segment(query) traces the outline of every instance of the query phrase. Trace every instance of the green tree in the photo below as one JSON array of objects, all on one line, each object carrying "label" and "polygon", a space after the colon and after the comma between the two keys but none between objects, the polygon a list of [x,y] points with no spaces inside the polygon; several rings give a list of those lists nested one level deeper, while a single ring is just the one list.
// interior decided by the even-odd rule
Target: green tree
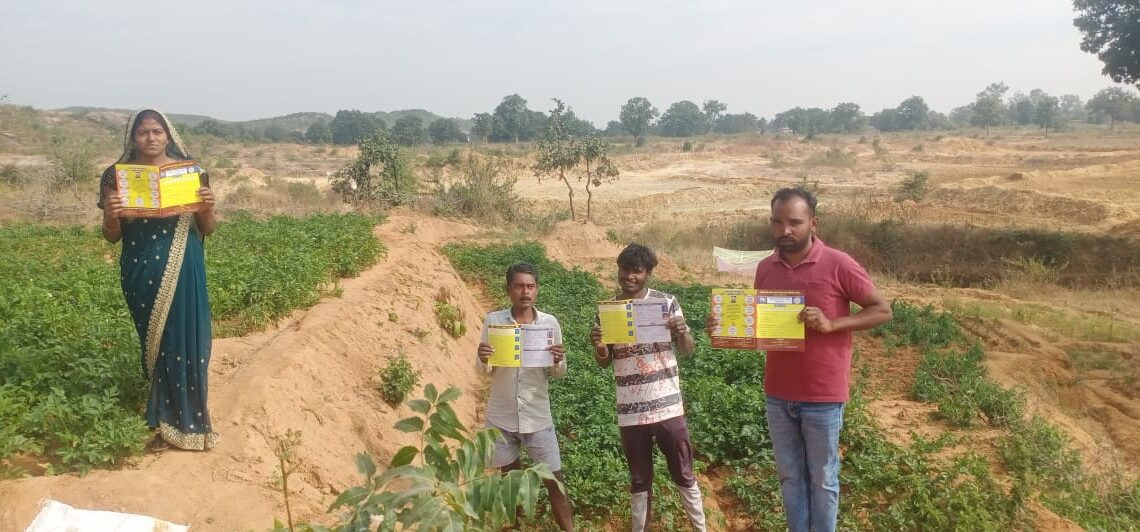
[{"label": "green tree", "polygon": [[779,113],[773,117],[772,123],[774,129],[788,128],[798,135],[804,135],[810,137],[828,131],[830,119],[828,111],[818,108],[809,108],[795,107],[795,108]]},{"label": "green tree", "polygon": [[1073,4],[1078,16],[1074,20],[1074,24],[1083,35],[1080,47],[1084,51],[1095,54],[1105,64],[1102,73],[1110,77],[1114,82],[1140,86],[1140,7],[1135,0],[1074,0]]},{"label": "green tree", "polygon": [[397,144],[393,141],[387,131],[379,129],[360,142],[357,160],[341,168],[333,177],[332,188],[347,201],[356,205],[374,203],[393,205],[403,204],[414,195],[417,185],[409,163]]},{"label": "green tree", "polygon": [[985,90],[978,93],[975,101],[972,105],[971,125],[986,128],[988,134],[991,127],[1001,125],[1006,112],[1006,108],[1002,100],[1004,94],[1009,88],[1002,82],[988,84]]},{"label": "green tree", "polygon": [[1045,135],[1047,138],[1050,127],[1056,129],[1060,118],[1060,107],[1058,98],[1051,96],[1045,94],[1037,105],[1035,111],[1035,120],[1038,125],[1045,129]]},{"label": "green tree", "polygon": [[1120,87],[1112,87],[1101,90],[1088,101],[1086,107],[1090,115],[1107,116],[1110,120],[1110,130],[1114,128],[1115,122],[1130,114],[1137,98],[1131,93]]},{"label": "green tree", "polygon": [[658,110],[645,97],[637,97],[629,99],[621,108],[619,118],[623,128],[636,138],[643,138],[646,133],[650,130],[651,124],[659,115]]},{"label": "green tree", "polygon": [[893,108],[886,108],[870,116],[869,123],[881,132],[897,131],[902,129],[901,120],[897,109]]},{"label": "green tree", "polygon": [[391,134],[392,140],[398,144],[404,146],[414,146],[428,142],[428,135],[423,125],[423,121],[419,116],[408,114],[396,120],[392,127]]},{"label": "green tree", "polygon": [[552,176],[564,183],[568,191],[571,220],[576,219],[574,203],[574,191],[568,174],[581,163],[581,155],[578,143],[567,130],[566,119],[566,108],[562,100],[554,99],[556,106],[551,110],[546,123],[546,130],[537,143],[536,161],[533,167],[537,177]]},{"label": "green tree", "polygon": [[281,142],[290,138],[290,132],[284,126],[277,124],[271,124],[264,129],[263,136],[265,139],[271,142]]},{"label": "green tree", "polygon": [[587,201],[587,221],[592,220],[592,200],[593,190],[603,184],[615,181],[620,173],[617,167],[608,156],[608,147],[604,140],[596,135],[592,135],[580,142],[578,147],[585,170]]},{"label": "green tree", "polygon": [[591,122],[582,119],[576,116],[572,110],[568,110],[564,117],[564,123],[567,130],[572,137],[583,138],[597,134],[597,130]]},{"label": "green tree", "polygon": [[946,114],[932,110],[928,112],[926,122],[926,128],[931,130],[942,129],[950,129],[953,127],[949,118]]},{"label": "green tree", "polygon": [[734,134],[754,132],[759,130],[759,119],[754,115],[748,112],[740,114],[724,114],[718,121],[716,127],[716,132],[730,135]]},{"label": "green tree", "polygon": [[901,102],[897,108],[901,129],[906,130],[916,130],[925,128],[929,110],[928,106],[922,97],[916,95],[908,98]]},{"label": "green tree", "polygon": [[494,128],[494,119],[492,115],[488,113],[475,113],[471,133],[474,137],[478,138],[481,143],[486,144]]},{"label": "green tree", "polygon": [[333,143],[339,145],[349,145],[357,143],[377,130],[381,130],[386,128],[384,121],[377,118],[373,115],[356,110],[339,110],[328,126],[331,132]]},{"label": "green tree", "polygon": [[970,125],[973,117],[973,104],[970,104],[958,107],[951,110],[948,116],[949,122],[955,127],[962,127]]},{"label": "green tree", "polygon": [[1008,105],[1009,112],[1011,120],[1019,125],[1027,125],[1034,122],[1036,112],[1034,103],[1028,96],[1020,92],[1016,92],[1011,98]]},{"label": "green tree", "polygon": [[607,126],[603,133],[607,137],[615,137],[623,135],[626,131],[623,124],[619,121],[612,120],[607,123]]},{"label": "green tree", "polygon": [[865,127],[867,123],[867,119],[861,110],[858,104],[847,102],[836,104],[836,106],[830,111],[830,130],[834,132],[855,133],[862,131]]},{"label": "green tree", "polygon": [[704,115],[696,104],[686,99],[672,104],[660,118],[659,127],[662,135],[670,137],[689,137],[703,132],[706,124]]},{"label": "green tree", "polygon": [[717,100],[707,100],[702,104],[702,109],[705,119],[705,132],[710,132],[714,130],[718,122],[727,108],[726,104],[722,103]]},{"label": "green tree", "polygon": [[1082,121],[1086,119],[1086,114],[1084,104],[1079,96],[1074,94],[1065,94],[1060,97],[1060,108],[1063,121],[1077,120]]},{"label": "green tree", "polygon": [[465,140],[465,136],[459,127],[458,123],[455,119],[441,118],[434,121],[429,125],[428,131],[432,143],[438,145],[446,144],[456,142],[461,142]]},{"label": "green tree", "polygon": [[512,140],[517,144],[521,138],[525,140],[529,129],[531,118],[531,112],[527,107],[527,101],[517,94],[512,94],[505,97],[493,112],[493,126],[496,128],[492,135],[499,140]]},{"label": "green tree", "polygon": [[318,122],[309,126],[305,133],[305,141],[311,144],[330,144],[333,140],[332,133],[327,123],[323,122]]}]

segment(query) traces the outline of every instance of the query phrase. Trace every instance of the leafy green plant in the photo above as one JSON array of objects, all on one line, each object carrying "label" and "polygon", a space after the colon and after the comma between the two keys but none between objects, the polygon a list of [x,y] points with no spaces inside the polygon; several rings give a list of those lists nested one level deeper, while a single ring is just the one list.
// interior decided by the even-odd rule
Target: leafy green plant
[{"label": "leafy green plant", "polygon": [[928,350],[924,353],[917,369],[912,393],[917,400],[938,403],[940,416],[959,426],[967,427],[976,425],[980,419],[987,425],[1005,426],[1020,423],[1024,412],[1024,399],[1020,393],[1003,387],[985,378],[985,370],[981,363],[984,354],[979,344],[975,344],[964,352],[952,350],[942,351]]},{"label": "leafy green plant", "polygon": [[379,374],[381,395],[388,404],[394,406],[400,404],[411,390],[418,384],[421,372],[415,369],[405,354],[401,352],[396,356],[390,357],[384,367],[380,369]]},{"label": "leafy green plant", "polygon": [[[357,466],[366,478],[363,485],[350,488],[341,493],[329,509],[346,511],[346,517],[331,530],[340,531],[374,530],[383,531],[406,530],[495,530],[517,522],[516,509],[521,508],[527,518],[533,518],[543,481],[557,481],[543,463],[504,474],[491,467],[497,433],[496,429],[483,429],[471,435],[464,428],[450,404],[462,394],[458,388],[452,386],[440,394],[430,382],[425,386],[423,398],[411,400],[407,404],[417,415],[400,420],[393,426],[399,431],[419,435],[420,443],[414,446],[405,446],[395,453],[385,472],[379,474],[373,460],[365,454],[357,455]],[[380,518],[379,525],[374,524],[374,517]]]},{"label": "leafy green plant", "polygon": [[466,327],[462,310],[456,305],[446,302],[439,302],[437,301],[435,305],[435,312],[438,322],[442,329],[454,338],[461,338],[466,332]]},{"label": "leafy green plant", "polygon": [[907,177],[902,180],[895,191],[895,200],[900,202],[906,200],[921,202],[925,197],[929,190],[929,172],[924,170],[912,171],[908,173]]},{"label": "leafy green plant", "polygon": [[616,244],[621,242],[622,240],[620,236],[616,230],[612,228],[606,229],[606,237],[607,241],[611,242]]}]

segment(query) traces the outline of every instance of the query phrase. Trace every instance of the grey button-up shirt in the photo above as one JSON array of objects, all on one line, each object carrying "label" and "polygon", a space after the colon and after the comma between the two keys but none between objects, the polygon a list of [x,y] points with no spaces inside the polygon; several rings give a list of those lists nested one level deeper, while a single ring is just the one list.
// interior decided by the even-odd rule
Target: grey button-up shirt
[{"label": "grey button-up shirt", "polygon": [[[487,422],[503,431],[519,433],[534,433],[553,426],[549,400],[548,385],[549,378],[560,378],[566,374],[567,365],[565,356],[560,363],[548,368],[527,368],[491,367],[476,359],[476,368],[482,373],[491,375],[490,397],[487,405],[486,416]],[[488,325],[507,325],[516,323],[509,308],[488,314],[482,327],[481,343],[488,343]],[[535,309],[536,315],[535,325],[552,325],[555,330],[555,344],[563,344],[560,323],[555,317]]]}]

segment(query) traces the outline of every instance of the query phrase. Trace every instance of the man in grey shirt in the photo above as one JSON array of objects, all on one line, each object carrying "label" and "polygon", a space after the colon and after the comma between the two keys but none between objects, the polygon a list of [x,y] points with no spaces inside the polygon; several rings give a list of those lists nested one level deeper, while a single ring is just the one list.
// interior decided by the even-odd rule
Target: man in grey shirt
[{"label": "man in grey shirt", "polygon": [[[482,373],[491,375],[490,397],[486,409],[487,425],[498,429],[501,434],[496,444],[493,466],[505,472],[520,468],[520,448],[524,446],[530,459],[547,465],[558,480],[564,482],[561,470],[561,458],[549,404],[548,379],[564,377],[567,368],[559,321],[553,316],[538,310],[533,306],[538,293],[538,273],[531,264],[521,263],[510,266],[506,273],[506,289],[512,307],[488,314],[484,321],[478,352],[476,367]],[[489,342],[489,326],[532,324],[553,327],[553,343],[549,348],[553,356],[554,365],[550,367],[511,367],[489,366],[489,360],[494,351]],[[573,530],[573,514],[569,499],[554,481],[545,481],[556,521],[562,530]]]}]

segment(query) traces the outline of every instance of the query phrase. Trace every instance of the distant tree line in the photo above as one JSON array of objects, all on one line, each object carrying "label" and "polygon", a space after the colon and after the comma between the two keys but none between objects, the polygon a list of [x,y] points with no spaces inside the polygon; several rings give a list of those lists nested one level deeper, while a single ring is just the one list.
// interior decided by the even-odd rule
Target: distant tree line
[{"label": "distant tree line", "polygon": [[[967,127],[1036,126],[1048,133],[1075,122],[1115,125],[1121,121],[1140,122],[1140,100],[1133,89],[1121,87],[1104,88],[1085,103],[1076,94],[1053,96],[1040,89],[1010,94],[1008,86],[997,81],[980,91],[971,103],[952,109],[947,115],[931,109],[921,96],[910,96],[892,108],[886,108],[867,116],[857,103],[841,102],[830,108],[794,107],[767,119],[750,113],[727,113],[728,105],[718,100],[705,100],[701,105],[689,100],[674,101],[662,113],[646,97],[633,97],[619,108],[618,118],[600,129],[567,108],[559,117],[562,130],[573,138],[631,136],[640,144],[646,136],[685,137],[707,134],[777,133],[805,136],[860,133],[872,127],[880,132],[949,129]],[[548,130],[548,114],[528,107],[528,101],[516,93],[504,97],[490,113],[476,113],[467,125],[454,118],[437,118],[427,122],[420,116],[427,112],[404,114],[390,124],[374,113],[340,109],[332,119],[318,120],[303,129],[290,129],[279,123],[257,126],[208,119],[188,129],[193,133],[249,142],[290,142],[316,144],[353,145],[377,131],[386,131],[397,145],[509,142],[535,142]]]}]

